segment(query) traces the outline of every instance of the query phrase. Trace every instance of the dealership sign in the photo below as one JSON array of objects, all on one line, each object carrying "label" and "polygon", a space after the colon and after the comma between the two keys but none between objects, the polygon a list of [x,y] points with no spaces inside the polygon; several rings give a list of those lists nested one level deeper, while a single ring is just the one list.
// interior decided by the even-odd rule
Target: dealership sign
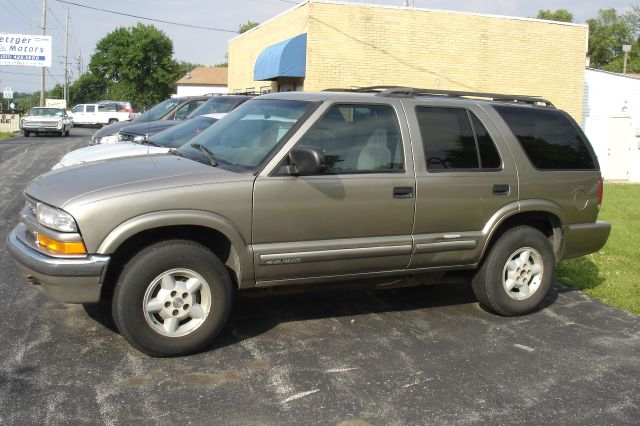
[{"label": "dealership sign", "polygon": [[52,60],[52,43],[51,36],[43,36],[14,34],[0,33],[0,65],[16,65],[46,67],[50,67]]}]

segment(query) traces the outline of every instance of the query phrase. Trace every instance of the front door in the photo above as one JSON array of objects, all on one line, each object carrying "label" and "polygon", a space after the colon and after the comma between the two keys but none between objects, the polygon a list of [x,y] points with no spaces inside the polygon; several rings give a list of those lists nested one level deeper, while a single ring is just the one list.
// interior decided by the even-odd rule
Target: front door
[{"label": "front door", "polygon": [[326,171],[312,176],[289,176],[279,169],[269,176],[260,177],[256,180],[254,192],[254,217],[253,236],[256,278],[259,285],[291,282],[303,277],[323,279],[368,271],[382,272],[407,268],[411,254],[415,180],[413,173],[410,152],[403,150],[401,128],[396,109],[390,104],[336,104],[329,108],[301,139],[295,147],[312,147],[323,152],[327,160]]}]

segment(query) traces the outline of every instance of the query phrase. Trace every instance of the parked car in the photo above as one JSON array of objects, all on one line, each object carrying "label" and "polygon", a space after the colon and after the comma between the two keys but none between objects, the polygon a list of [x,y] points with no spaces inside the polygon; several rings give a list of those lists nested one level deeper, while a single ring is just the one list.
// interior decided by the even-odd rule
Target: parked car
[{"label": "parked car", "polygon": [[596,220],[602,199],[602,180],[597,159],[585,135],[570,116],[542,98],[482,93],[390,88],[372,93],[329,92],[315,93],[293,92],[264,95],[247,102],[171,154],[116,159],[52,171],[33,180],[25,190],[26,202],[21,221],[9,236],[7,248],[29,279],[58,301],[82,304],[109,299],[117,329],[136,349],[153,356],[172,356],[203,350],[218,334],[228,319],[234,290],[356,280],[373,285],[424,282],[423,275],[444,281],[449,273],[468,273],[479,304],[503,316],[522,315],[537,309],[551,288],[556,262],[598,251],[607,241],[611,225]]},{"label": "parked car", "polygon": [[[145,123],[149,122],[173,120],[180,120],[211,113],[227,113],[252,97],[237,95],[221,95],[219,96],[185,97],[181,98],[170,98],[155,106],[148,111],[132,120],[131,124]],[[129,125],[120,123],[116,123],[115,125],[107,126],[101,129],[93,135],[91,144],[97,144],[114,143],[119,142],[118,132]]]},{"label": "parked car", "polygon": [[118,142],[118,132],[125,127],[129,125],[162,120],[175,120],[177,115],[185,118],[187,114],[195,109],[210,98],[207,96],[199,96],[197,97],[190,97],[170,98],[156,105],[144,113],[134,118],[130,122],[124,123],[115,123],[104,127],[97,131],[92,137],[91,144],[105,144]]},{"label": "parked car", "polygon": [[73,119],[76,125],[102,125],[111,124],[119,122],[123,122],[131,120],[132,116],[130,112],[116,111],[115,108],[110,109],[109,110],[105,104],[79,104],[72,109],[69,114]]},{"label": "parked car", "polygon": [[153,154],[164,154],[181,146],[216,122],[227,114],[206,114],[181,122],[156,134],[141,133],[122,143],[114,144],[98,144],[72,151],[63,156],[61,160],[53,166],[52,170],[88,162],[124,157]]},{"label": "parked car", "polygon": [[56,133],[62,136],[68,136],[74,124],[73,119],[67,115],[65,110],[61,108],[36,107],[31,109],[30,113],[22,118],[20,122],[20,128],[24,136],[28,138],[31,134],[52,133]]}]

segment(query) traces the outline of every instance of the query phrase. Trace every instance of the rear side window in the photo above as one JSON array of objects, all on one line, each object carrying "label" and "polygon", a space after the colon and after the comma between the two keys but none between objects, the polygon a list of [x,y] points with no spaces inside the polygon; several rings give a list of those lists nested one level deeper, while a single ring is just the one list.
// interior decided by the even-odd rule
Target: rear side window
[{"label": "rear side window", "polygon": [[485,128],[477,117],[466,109],[458,108],[424,107],[417,107],[416,112],[425,154],[427,170],[431,172],[492,170],[500,169],[501,163],[500,157],[493,141]]},{"label": "rear side window", "polygon": [[561,111],[553,110],[507,106],[494,106],[495,110],[500,114],[518,140],[532,164],[539,170],[596,170],[596,164],[589,148],[585,137],[575,124]]}]

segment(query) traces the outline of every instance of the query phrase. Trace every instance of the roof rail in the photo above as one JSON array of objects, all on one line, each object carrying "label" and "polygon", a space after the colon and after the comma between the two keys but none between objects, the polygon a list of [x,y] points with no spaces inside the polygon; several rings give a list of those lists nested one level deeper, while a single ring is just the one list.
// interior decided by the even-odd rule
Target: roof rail
[{"label": "roof rail", "polygon": [[376,93],[376,96],[399,97],[408,97],[431,96],[442,97],[479,98],[502,102],[523,103],[546,107],[555,108],[553,104],[548,100],[541,97],[481,92],[461,91],[456,91],[440,89],[425,89],[396,86],[370,86],[366,87],[345,89],[326,89],[326,91],[341,91],[361,93]]}]

